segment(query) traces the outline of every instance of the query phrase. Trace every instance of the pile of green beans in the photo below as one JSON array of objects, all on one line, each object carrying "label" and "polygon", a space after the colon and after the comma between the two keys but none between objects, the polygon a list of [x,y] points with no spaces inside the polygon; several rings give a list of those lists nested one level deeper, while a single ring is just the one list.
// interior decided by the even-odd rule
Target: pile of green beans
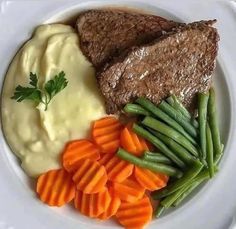
[{"label": "pile of green beans", "polygon": [[177,206],[205,181],[213,177],[218,170],[217,166],[223,154],[223,145],[221,141],[217,119],[215,91],[212,87],[207,93],[198,93],[198,122],[184,106],[178,98],[174,95],[164,100],[157,106],[147,99],[142,97],[137,99],[135,103],[128,104],[124,107],[124,111],[129,114],[139,116],[139,122],[133,125],[133,129],[135,133],[152,143],[156,148],[158,152],[145,151],[141,157],[137,157],[120,148],[117,153],[117,156],[138,166],[152,171],[166,174],[173,177],[166,187],[151,193],[152,199],[161,201],[158,207],[154,214],[157,218],[168,208]]},{"label": "pile of green beans", "polygon": [[154,172],[158,172],[163,173],[167,175],[172,176],[179,178],[183,176],[183,172],[178,169],[171,166],[159,163],[154,163],[147,160],[142,160],[142,159],[131,154],[125,151],[124,149],[120,148],[117,153],[117,156],[124,160],[125,160],[131,163],[140,167],[148,169]]},{"label": "pile of green beans", "polygon": [[148,161],[155,162],[163,163],[169,165],[173,164],[172,163],[172,161],[167,157],[162,154],[157,152],[153,152],[145,151],[143,155],[143,159]]}]

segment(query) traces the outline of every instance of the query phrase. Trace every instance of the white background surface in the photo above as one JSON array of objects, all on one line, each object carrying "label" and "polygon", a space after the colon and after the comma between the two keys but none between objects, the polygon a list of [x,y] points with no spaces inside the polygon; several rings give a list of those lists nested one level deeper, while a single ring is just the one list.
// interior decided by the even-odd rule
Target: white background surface
[{"label": "white background surface", "polygon": [[[234,140],[236,123],[234,117],[235,113],[236,81],[236,3],[232,1],[195,0],[157,0],[131,1],[120,1],[120,5],[135,5],[165,15],[164,10],[186,22],[203,19],[208,19],[217,18],[218,21],[217,26],[221,37],[219,55],[218,60],[224,74],[219,71],[216,75],[216,81],[217,91],[220,96],[221,117],[223,121],[221,124],[224,134],[227,139],[224,158],[221,164],[221,170],[217,177],[201,189],[191,200],[175,211],[151,223],[148,228],[175,229],[226,229],[232,226],[233,217],[236,215],[236,144]],[[50,208],[40,203],[35,196],[34,191],[29,187],[33,187],[22,171],[15,157],[11,154],[4,141],[2,133],[0,135],[0,229],[62,229],[107,228],[118,227],[117,224],[108,223],[104,224],[91,220],[76,213],[70,206],[62,209]],[[22,44],[26,40],[31,36],[32,32],[36,26],[45,22],[56,20],[53,17],[68,9],[73,11],[72,8],[81,9],[94,7],[109,3],[117,4],[118,1],[52,1],[43,0],[39,1],[0,1],[0,80],[2,85],[4,75],[11,60],[17,50]]]}]

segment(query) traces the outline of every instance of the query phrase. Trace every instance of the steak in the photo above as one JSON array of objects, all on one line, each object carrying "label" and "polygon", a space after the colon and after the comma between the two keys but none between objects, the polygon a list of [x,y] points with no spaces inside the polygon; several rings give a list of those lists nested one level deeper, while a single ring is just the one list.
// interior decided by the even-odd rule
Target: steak
[{"label": "steak", "polygon": [[157,104],[163,99],[172,94],[174,94],[182,98],[184,104],[189,108],[194,107],[194,102],[197,92],[202,92],[206,91],[210,88],[212,75],[215,65],[218,47],[218,43],[219,37],[216,29],[211,26],[215,21],[202,21],[176,27],[173,31],[168,33],[148,44],[133,48],[129,53],[121,56],[105,67],[98,73],[97,78],[100,89],[106,100],[106,109],[109,114],[116,113],[122,109],[125,104],[132,102],[137,98],[143,96],[149,99],[154,103]]},{"label": "steak", "polygon": [[77,22],[78,33],[80,38],[80,46],[82,51],[97,69],[110,61],[115,56],[117,56],[128,48],[146,43],[147,43],[162,35],[164,32],[169,31],[174,27],[180,24],[179,23],[167,20],[161,17],[152,15],[126,12],[117,10],[90,10],[83,13],[78,17]]}]

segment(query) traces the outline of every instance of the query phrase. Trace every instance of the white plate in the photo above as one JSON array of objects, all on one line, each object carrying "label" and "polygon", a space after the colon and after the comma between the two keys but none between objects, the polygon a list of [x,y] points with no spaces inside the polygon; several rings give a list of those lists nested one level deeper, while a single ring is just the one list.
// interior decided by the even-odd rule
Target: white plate
[{"label": "white plate", "polygon": [[[221,169],[217,177],[202,187],[193,197],[180,207],[157,220],[153,220],[148,228],[175,229],[197,229],[201,228],[212,229],[225,229],[232,225],[233,217],[236,213],[236,182],[235,169],[236,155],[234,151],[236,145],[233,139],[235,135],[235,124],[236,80],[235,75],[236,46],[234,42],[236,38],[236,3],[232,1],[214,1],[174,0],[118,1],[69,1],[0,1],[0,72],[1,86],[8,66],[15,53],[25,40],[29,39],[34,28],[40,24],[54,22],[82,10],[110,5],[136,7],[171,19],[189,22],[196,20],[218,18],[217,27],[221,37],[220,48],[214,82],[216,88],[222,136],[225,144],[225,154],[221,164]],[[117,224],[111,221],[104,223],[89,219],[75,212],[71,205],[64,208],[50,208],[38,201],[35,195],[34,186],[21,169],[18,161],[9,150],[1,131],[0,140],[0,229],[39,229],[110,228],[118,228]]]}]

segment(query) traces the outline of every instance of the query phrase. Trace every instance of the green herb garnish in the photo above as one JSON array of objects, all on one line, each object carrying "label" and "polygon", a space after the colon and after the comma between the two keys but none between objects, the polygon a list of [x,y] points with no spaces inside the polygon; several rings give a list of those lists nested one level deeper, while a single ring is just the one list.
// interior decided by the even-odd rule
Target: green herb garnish
[{"label": "green herb garnish", "polygon": [[15,89],[14,95],[10,99],[14,99],[18,102],[20,102],[24,100],[31,100],[37,103],[43,103],[45,106],[45,112],[47,109],[49,104],[54,96],[66,87],[68,83],[67,78],[66,80],[64,71],[62,71],[57,75],[55,75],[53,79],[52,79],[47,82],[46,83],[43,88],[39,88],[38,83],[38,79],[37,75],[31,72],[30,75],[30,79],[29,84],[33,87],[24,87],[20,85],[18,85]]}]

